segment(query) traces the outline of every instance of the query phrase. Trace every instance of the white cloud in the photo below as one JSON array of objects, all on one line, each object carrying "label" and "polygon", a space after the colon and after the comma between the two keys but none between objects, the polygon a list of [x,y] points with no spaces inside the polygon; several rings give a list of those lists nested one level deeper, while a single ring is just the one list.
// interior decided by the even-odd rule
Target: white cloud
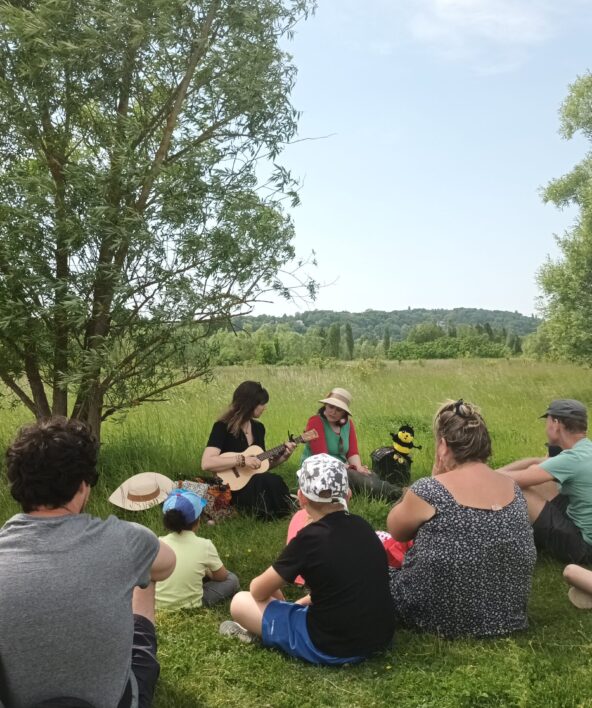
[{"label": "white cloud", "polygon": [[449,43],[473,41],[485,41],[501,45],[528,45],[546,40],[552,32],[552,8],[542,0],[535,2],[515,0],[416,0],[414,4],[416,9],[411,17],[410,28],[415,37],[422,40]]},{"label": "white cloud", "polygon": [[396,12],[395,21],[403,21],[413,39],[432,48],[447,59],[459,61],[468,61],[478,73],[499,73],[513,70],[527,59],[529,50],[545,42],[565,29],[566,22],[590,19],[590,3],[586,0],[563,0],[562,4],[555,0],[380,0],[383,8],[388,7]]}]

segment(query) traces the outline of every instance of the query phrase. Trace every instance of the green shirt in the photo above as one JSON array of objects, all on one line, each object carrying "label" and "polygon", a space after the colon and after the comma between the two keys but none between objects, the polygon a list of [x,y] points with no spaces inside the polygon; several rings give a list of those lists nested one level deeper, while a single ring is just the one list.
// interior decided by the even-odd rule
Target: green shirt
[{"label": "green shirt", "polygon": [[175,551],[176,557],[176,565],[172,574],[166,579],[156,583],[155,593],[157,609],[197,608],[202,606],[203,590],[203,580],[206,570],[215,571],[219,570],[223,565],[213,543],[209,540],[197,536],[191,531],[184,531],[180,533],[172,533],[160,539]]},{"label": "green shirt", "polygon": [[[340,434],[337,434],[326,419],[321,416],[319,416],[323,424],[324,436],[327,449],[327,454],[340,460],[347,465],[348,463],[347,458],[349,450],[350,424],[349,420],[341,427]],[[301,463],[313,454],[310,447],[309,443],[305,443],[301,459]]]},{"label": "green shirt", "polygon": [[567,515],[581,531],[584,539],[587,543],[592,545],[592,441],[587,438],[582,438],[572,448],[564,450],[557,456],[545,460],[539,465],[561,484],[561,493],[569,497]]}]

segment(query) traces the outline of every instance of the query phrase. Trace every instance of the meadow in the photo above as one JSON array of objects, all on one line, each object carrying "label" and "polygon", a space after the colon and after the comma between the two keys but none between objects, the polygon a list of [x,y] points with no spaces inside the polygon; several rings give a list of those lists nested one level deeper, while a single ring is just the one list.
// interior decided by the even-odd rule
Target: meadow
[{"label": "meadow", "polygon": [[[559,563],[539,556],[529,610],[530,629],[511,638],[492,641],[449,641],[399,630],[392,649],[355,668],[315,668],[258,647],[218,635],[218,624],[229,616],[227,604],[219,609],[160,613],[157,618],[161,672],[155,708],[216,708],[220,706],[298,707],[327,706],[423,706],[592,706],[592,614],[576,610],[568,601]],[[458,360],[377,364],[370,362],[337,363],[326,367],[230,367],[218,369],[211,383],[196,382],[172,393],[167,402],[139,407],[123,418],[105,423],[100,460],[101,474],[88,511],[104,517],[111,513],[143,523],[161,535],[160,508],[134,514],[116,509],[107,502],[108,495],[123,479],[139,471],[155,470],[180,480],[200,475],[199,460],[213,421],[226,405],[235,386],[246,378],[260,380],[270,393],[270,404],[263,417],[268,447],[282,442],[289,432],[298,433],[333,385],[347,388],[353,393],[353,409],[364,462],[372,449],[390,443],[389,433],[405,423],[413,424],[420,449],[414,453],[413,478],[430,474],[433,456],[431,421],[438,404],[448,398],[464,398],[480,405],[493,439],[493,467],[517,458],[544,453],[544,422],[538,419],[552,398],[573,397],[592,405],[592,372],[565,364],[543,364],[517,360]],[[237,573],[244,587],[277,556],[285,540],[287,520],[264,524],[243,516],[212,527],[204,526],[200,532],[213,539],[226,566]],[[388,504],[357,497],[350,507],[378,528],[384,528]],[[0,443],[4,448],[27,415],[23,408],[0,410]],[[0,485],[0,524],[17,511],[2,474]],[[299,451],[279,470],[294,490]]]}]

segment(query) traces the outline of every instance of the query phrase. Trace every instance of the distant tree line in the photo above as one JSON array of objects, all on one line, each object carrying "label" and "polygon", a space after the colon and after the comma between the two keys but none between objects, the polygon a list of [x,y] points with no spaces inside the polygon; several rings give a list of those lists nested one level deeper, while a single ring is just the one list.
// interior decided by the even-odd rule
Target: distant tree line
[{"label": "distant tree line", "polygon": [[380,358],[398,360],[473,357],[499,358],[519,355],[522,351],[522,337],[504,327],[493,327],[489,322],[479,323],[474,326],[469,324],[445,324],[426,320],[410,328],[405,339],[392,341],[389,327],[384,328],[382,337],[363,335],[355,339],[352,325],[334,322],[327,326],[312,326],[301,333],[293,329],[287,324],[265,324],[256,329],[249,323],[240,331],[220,330],[213,335],[211,341],[218,365],[229,365],[255,362],[263,364],[302,364],[329,359],[351,360]]},{"label": "distant tree line", "polygon": [[234,319],[236,330],[242,330],[248,325],[253,332],[266,325],[285,325],[291,330],[304,335],[310,328],[324,328],[327,332],[333,324],[341,328],[350,326],[353,339],[357,341],[364,337],[374,341],[383,340],[386,333],[392,342],[405,341],[410,330],[417,325],[429,322],[436,323],[445,330],[451,327],[466,325],[477,327],[484,327],[486,323],[494,330],[504,330],[523,337],[535,331],[542,320],[532,316],[526,316],[516,312],[471,308],[437,309],[408,308],[394,311],[368,310],[354,313],[343,311],[313,310],[295,314],[279,316],[263,315],[238,318]]}]

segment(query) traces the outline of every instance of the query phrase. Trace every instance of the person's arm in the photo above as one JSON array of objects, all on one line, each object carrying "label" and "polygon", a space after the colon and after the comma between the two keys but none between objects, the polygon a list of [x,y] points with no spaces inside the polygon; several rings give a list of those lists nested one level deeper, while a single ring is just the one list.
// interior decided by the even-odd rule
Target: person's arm
[{"label": "person's arm", "polygon": [[361,459],[359,455],[354,455],[347,458],[348,465],[356,470],[356,471],[366,475],[370,474],[368,467],[362,464]]},{"label": "person's arm", "polygon": [[150,579],[154,582],[162,581],[170,576],[174,570],[176,563],[176,556],[174,552],[166,543],[159,541],[159,550],[155,559],[152,564],[150,571]]},{"label": "person's arm", "polygon": [[274,568],[270,566],[266,571],[252,580],[250,584],[250,592],[256,602],[264,602],[269,599],[281,595],[281,589],[287,582],[276,572]]},{"label": "person's arm", "polygon": [[[203,471],[215,473],[221,471],[244,467],[250,469],[257,469],[261,466],[261,462],[256,456],[245,456],[238,453],[223,457],[221,455],[221,449],[214,447],[206,447],[202,456],[201,467]],[[242,464],[244,458],[244,465]]]},{"label": "person's arm", "polygon": [[202,539],[205,543],[205,555],[203,562],[206,568],[206,573],[209,578],[218,582],[226,580],[228,576],[228,571],[224,566],[219,556],[217,549],[211,540]]},{"label": "person's arm", "polygon": [[295,604],[298,604],[304,606],[308,606],[312,605],[312,602],[310,594],[308,594],[304,596],[295,601]]},{"label": "person's arm", "polygon": [[401,499],[391,510],[387,518],[387,530],[396,541],[409,541],[413,539],[421,525],[433,517],[436,512],[435,508],[417,495],[412,490],[408,490]]},{"label": "person's arm", "polygon": [[531,466],[540,464],[546,458],[542,457],[530,457],[532,458],[527,458],[510,463],[502,467],[496,470],[501,473],[518,471],[524,470]]},{"label": "person's arm", "polygon": [[524,489],[551,481],[557,481],[553,476],[538,464],[533,464],[524,469],[520,469],[515,471],[509,471],[505,468],[496,470],[509,477],[515,481],[521,489]]},{"label": "person's arm", "polygon": [[225,581],[228,577],[228,570],[222,565],[218,570],[214,571],[210,571],[208,575],[214,581],[220,582]]},{"label": "person's arm", "polygon": [[356,431],[352,420],[350,418],[349,441],[347,455],[347,459],[348,465],[354,468],[359,472],[365,474],[369,474],[369,470],[367,466],[363,465],[359,453]]},{"label": "person's arm", "polygon": [[318,437],[308,442],[309,447],[312,455],[315,455],[328,452],[324,428],[320,415],[316,415],[309,418],[306,427],[306,431],[314,430],[318,433]]}]

